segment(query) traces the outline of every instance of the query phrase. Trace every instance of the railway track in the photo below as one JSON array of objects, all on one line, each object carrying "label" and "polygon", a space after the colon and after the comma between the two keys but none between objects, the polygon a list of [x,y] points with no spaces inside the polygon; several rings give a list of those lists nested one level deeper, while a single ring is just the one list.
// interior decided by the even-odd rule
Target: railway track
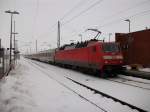
[{"label": "railway track", "polygon": [[[132,80],[124,78],[109,78],[104,80],[108,80],[114,82],[123,84],[135,87],[146,90],[150,90],[150,83],[147,83],[139,81]],[[145,87],[146,86],[148,87]]]},{"label": "railway track", "polygon": [[124,71],[123,75],[128,76],[139,78],[144,79],[150,80],[150,73],[137,71],[132,72],[134,71],[131,72],[127,71]]},{"label": "railway track", "polygon": [[150,85],[150,82],[147,82],[136,80],[131,79],[126,77],[127,78],[123,78],[126,76],[122,77],[118,76],[119,78],[127,81],[133,81],[134,82],[146,84]]},{"label": "railway track", "polygon": [[107,94],[97,90],[88,86],[81,83],[70,78],[66,77],[68,79],[74,82],[75,83],[80,85],[86,88],[92,90],[90,91],[94,91],[94,92],[103,96],[111,99],[122,104],[122,105],[126,105],[133,109],[135,109],[139,111],[140,112],[146,112],[146,110],[144,110],[135,106],[120,100]]},{"label": "railway track", "polygon": [[[112,100],[117,103],[118,102],[124,106],[125,105],[132,109],[134,109],[140,112],[147,112],[147,111],[135,106],[120,100],[107,94],[97,90],[81,83],[72,79],[68,77],[64,77],[74,83],[83,87],[90,90],[92,94],[94,92],[95,94],[99,94],[101,96],[105,98],[107,98],[111,100]],[[93,105],[100,109],[100,110],[104,112],[108,112],[107,110],[102,107],[101,107],[97,104],[92,101],[85,96],[77,92],[73,89],[68,86],[69,85],[64,84],[64,82],[62,82],[53,77],[48,74],[50,73],[45,72],[44,67],[38,64],[33,62],[27,61],[30,63],[35,67],[46,75],[50,78],[54,80],[64,87],[71,91],[75,94],[79,96],[79,97]],[[40,68],[42,67],[42,69]]]}]

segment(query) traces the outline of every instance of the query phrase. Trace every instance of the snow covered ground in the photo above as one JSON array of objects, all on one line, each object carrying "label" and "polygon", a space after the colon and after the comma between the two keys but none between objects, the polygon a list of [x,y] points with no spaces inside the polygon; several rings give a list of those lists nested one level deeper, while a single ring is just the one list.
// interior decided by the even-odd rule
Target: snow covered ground
[{"label": "snow covered ground", "polygon": [[35,68],[27,62],[23,60],[21,60],[17,66],[16,70],[11,71],[10,76],[6,77],[0,81],[0,112],[102,112],[102,110],[92,105],[88,102],[82,99],[77,95],[67,89],[59,84],[55,81],[49,78],[40,71],[39,70]]},{"label": "snow covered ground", "polygon": [[130,103],[132,103],[137,106],[146,110],[150,111],[149,105],[150,103],[150,91],[143,91],[137,88],[130,87],[126,85],[116,84],[106,80],[95,77],[90,76],[74,71],[42,63],[22,58],[17,66],[15,70],[11,71],[9,76],[0,81],[0,112],[101,112],[105,111],[112,112],[137,112],[127,106],[126,106],[112,100],[104,97],[98,94],[96,94],[86,88],[80,86],[67,79],[66,77],[70,77],[83,83],[93,87],[106,93],[112,95]]}]

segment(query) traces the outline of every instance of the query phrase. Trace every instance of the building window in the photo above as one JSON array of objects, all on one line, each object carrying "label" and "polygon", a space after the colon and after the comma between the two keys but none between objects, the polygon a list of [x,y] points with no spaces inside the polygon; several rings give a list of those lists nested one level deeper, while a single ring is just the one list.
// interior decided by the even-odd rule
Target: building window
[{"label": "building window", "polygon": [[123,47],[124,50],[126,50],[130,47],[129,46],[128,44],[124,44]]}]

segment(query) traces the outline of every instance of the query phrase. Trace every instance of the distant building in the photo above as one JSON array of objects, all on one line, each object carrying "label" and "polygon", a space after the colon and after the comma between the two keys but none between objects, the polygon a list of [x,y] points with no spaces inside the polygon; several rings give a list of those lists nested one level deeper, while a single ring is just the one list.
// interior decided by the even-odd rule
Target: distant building
[{"label": "distant building", "polygon": [[140,64],[146,66],[150,66],[150,29],[147,29],[145,30],[134,32],[124,34],[126,33],[116,33],[115,36],[116,42],[119,42],[122,50],[123,51],[124,59],[124,63],[128,65],[133,64]]}]

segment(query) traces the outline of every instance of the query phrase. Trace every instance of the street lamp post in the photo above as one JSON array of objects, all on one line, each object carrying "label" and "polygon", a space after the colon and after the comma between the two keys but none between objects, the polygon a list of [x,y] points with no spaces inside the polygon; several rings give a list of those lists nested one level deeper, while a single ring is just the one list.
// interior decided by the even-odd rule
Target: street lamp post
[{"label": "street lamp post", "polygon": [[16,38],[15,40],[15,35],[19,33],[15,32],[15,20],[14,23],[14,32],[11,33],[14,34],[14,52],[15,50],[15,46],[16,48],[15,44],[17,44],[15,42]]},{"label": "street lamp post", "polygon": [[16,55],[16,42],[15,35],[19,33],[15,32],[15,20],[14,22],[14,32],[11,34],[14,34],[14,63],[15,65]]},{"label": "street lamp post", "polygon": [[129,34],[131,30],[130,29],[130,25],[131,21],[128,19],[124,20],[127,21],[129,24]]},{"label": "street lamp post", "polygon": [[11,14],[11,24],[10,37],[10,64],[9,62],[10,66],[10,70],[12,68],[12,64],[11,60],[12,54],[12,24],[13,18],[13,14],[19,14],[19,12],[15,11],[11,11],[9,10],[4,12],[7,13]]},{"label": "street lamp post", "polygon": [[14,50],[13,48],[14,52],[14,64],[15,66],[16,54],[16,42],[15,35],[19,33],[14,32],[16,31],[14,30],[15,31],[11,33],[14,34]]},{"label": "street lamp post", "polygon": [[131,31],[130,27],[131,25],[130,26],[131,22],[129,19],[124,20],[127,21],[129,24],[129,36],[128,43],[132,43],[130,42],[134,39],[132,38],[131,37],[131,33],[130,35]]},{"label": "street lamp post", "polygon": [[132,61],[134,57],[131,50],[132,49],[132,45],[133,37],[132,39],[130,32],[131,34],[131,30],[130,27],[131,21],[128,19],[124,20],[127,21],[129,24],[129,33],[128,37],[129,35],[128,40],[128,45],[127,43],[128,49],[128,56],[126,56],[131,58],[129,58],[130,60],[131,61]]}]

